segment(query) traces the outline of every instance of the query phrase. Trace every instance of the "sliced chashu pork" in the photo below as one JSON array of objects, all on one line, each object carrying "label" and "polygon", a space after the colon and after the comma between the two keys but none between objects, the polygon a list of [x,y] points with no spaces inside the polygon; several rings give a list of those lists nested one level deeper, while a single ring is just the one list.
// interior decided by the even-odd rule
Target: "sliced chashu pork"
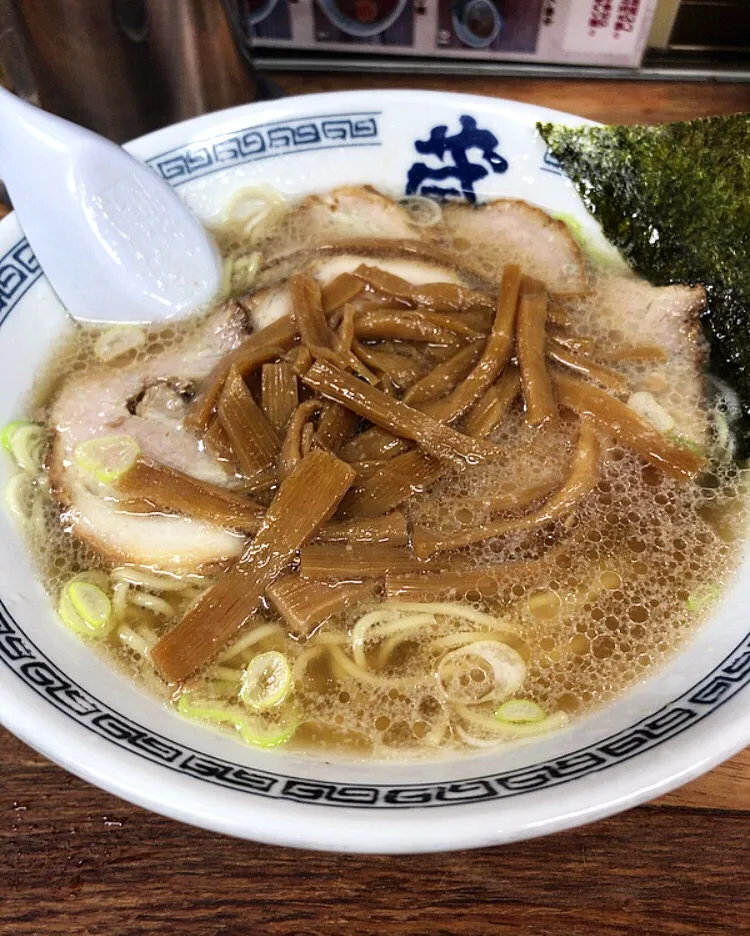
[{"label": "sliced chashu pork", "polygon": [[[324,256],[311,262],[284,264],[284,271],[287,275],[295,269],[305,268],[317,279],[321,286],[326,286],[342,273],[351,273],[363,264],[372,265],[402,278],[415,285],[430,283],[450,283],[469,287],[469,280],[458,270],[425,260],[402,257],[379,257],[343,252]],[[255,329],[262,329],[280,317],[291,312],[291,301],[286,278],[258,291],[245,302]],[[302,254],[299,259],[303,262],[307,255]],[[275,275],[271,278],[276,281],[279,276]]]},{"label": "sliced chashu pork", "polygon": [[606,272],[597,278],[591,300],[595,305],[596,319],[602,329],[613,329],[626,345],[646,344],[658,346],[668,354],[668,360],[662,364],[651,364],[643,369],[634,388],[650,393],[674,421],[673,432],[702,445],[705,439],[709,421],[704,403],[705,396],[703,372],[708,350],[701,331],[700,318],[707,302],[704,287],[676,285],[656,287],[633,275]]},{"label": "sliced chashu pork", "polygon": [[526,274],[542,281],[553,294],[565,295],[586,293],[589,284],[584,260],[578,245],[565,224],[538,208],[522,200],[501,199],[479,206],[471,206],[463,203],[444,206],[443,215],[445,231],[473,260],[482,266],[487,262],[498,270],[503,263],[517,262]]},{"label": "sliced chashu pork", "polygon": [[216,311],[183,345],[123,368],[104,364],[66,382],[52,403],[49,420],[55,434],[49,469],[53,487],[65,510],[65,521],[74,532],[112,560],[156,566],[166,570],[188,570],[236,556],[244,540],[239,534],[180,516],[129,514],[117,509],[112,500],[90,490],[74,462],[73,451],[79,443],[97,437],[123,433],[134,437],[144,453],[207,482],[228,484],[226,472],[192,432],[182,427],[187,404],[183,396],[184,389],[199,386],[219,359],[234,348],[247,332],[246,315],[234,302]]},{"label": "sliced chashu pork", "polygon": [[561,295],[580,294],[588,289],[586,266],[579,247],[566,225],[535,206],[518,199],[501,199],[479,206],[471,206],[464,203],[449,203],[443,206],[443,224],[427,228],[416,226],[402,207],[369,186],[346,186],[322,196],[309,196],[291,211],[279,229],[262,247],[265,264],[270,264],[298,250],[318,247],[352,238],[422,239],[432,241],[461,244],[469,266],[474,269],[488,261],[499,273],[502,263],[518,262],[526,273],[543,281],[551,292]]},{"label": "sliced chashu pork", "polygon": [[664,349],[670,357],[665,364],[651,367],[643,379],[643,386],[666,410],[675,423],[675,432],[699,443],[704,440],[707,426],[701,373],[706,351],[700,330],[699,317],[705,305],[705,292],[702,287],[673,286],[656,287],[634,276],[615,273],[599,275],[593,285],[589,280],[585,261],[567,226],[540,209],[520,200],[502,199],[479,206],[452,204],[445,207],[443,213],[444,226],[451,238],[479,263],[518,262],[525,273],[543,281],[550,292],[560,297],[584,297],[593,289],[587,300],[595,304],[597,320],[606,327],[617,330],[626,344],[654,344]]},{"label": "sliced chashu pork", "polygon": [[[187,571],[230,559],[241,550],[242,536],[207,523],[174,516],[124,514],[111,502],[89,491],[72,463],[72,452],[79,441],[116,432],[130,433],[138,440],[143,452],[198,478],[220,484],[229,483],[223,468],[182,423],[186,406],[180,392],[188,383],[198,390],[217,360],[240,342],[244,323],[232,304],[214,313],[194,336],[177,351],[167,351],[131,368],[101,367],[66,382],[52,406],[51,423],[55,429],[51,475],[73,531],[110,558],[177,571]],[[702,353],[696,324],[704,299],[702,290],[677,287],[657,289],[630,277],[602,277],[595,285],[598,294],[590,298],[623,334],[625,343],[655,342],[668,350],[671,361],[663,370],[668,386],[680,389],[684,412],[676,417],[685,426],[702,426],[700,379],[694,366]],[[345,251],[317,256],[310,265],[309,243],[324,244],[336,236],[418,237],[420,232],[405,224],[402,210],[370,189],[350,189],[305,201],[297,211],[306,213],[308,221],[322,226],[305,243],[289,238],[277,241],[278,250],[301,251],[290,264],[308,266],[323,285],[364,262],[379,266],[414,283],[444,282],[471,285],[462,271],[429,260],[394,256],[369,256]],[[454,235],[501,254],[503,261],[515,260],[557,293],[576,293],[588,288],[580,253],[564,227],[525,203],[504,201],[480,208],[448,207],[444,216]],[[262,288],[246,302],[256,330],[290,311],[287,289],[282,282]],[[289,273],[290,262],[268,264],[267,281]],[[358,230],[354,220],[364,203],[369,214]]]},{"label": "sliced chashu pork", "polygon": [[312,248],[350,238],[414,238],[420,236],[420,229],[410,222],[408,213],[397,203],[368,186],[344,186],[324,195],[309,196],[292,209],[261,248],[266,263],[302,249]]},{"label": "sliced chashu pork", "polygon": [[[211,524],[182,517],[159,514],[131,514],[118,509],[115,502],[90,489],[72,459],[76,445],[93,437],[124,433],[134,437],[145,454],[204,481],[227,486],[230,480],[220,462],[215,459],[192,431],[183,426],[188,403],[181,392],[188,387],[197,392],[217,361],[239,344],[245,333],[246,313],[233,302],[212,314],[195,335],[177,350],[168,350],[130,367],[103,365],[65,383],[51,406],[50,423],[55,433],[51,461],[51,478],[73,532],[113,560],[185,572],[228,560],[238,555],[245,537]],[[311,269],[323,285],[364,262],[376,264],[416,284],[428,282],[465,282],[452,270],[416,260],[396,260],[386,263],[375,257],[333,255],[314,264]],[[287,288],[283,286],[262,290],[245,302],[258,329],[290,311]]]}]

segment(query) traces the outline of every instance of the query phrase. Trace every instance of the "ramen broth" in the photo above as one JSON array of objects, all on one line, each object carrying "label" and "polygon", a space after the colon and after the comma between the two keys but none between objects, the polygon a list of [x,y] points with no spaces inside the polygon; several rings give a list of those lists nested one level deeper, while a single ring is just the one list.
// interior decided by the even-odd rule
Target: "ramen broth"
[{"label": "ramen broth", "polygon": [[[668,431],[689,451],[699,449],[708,456],[692,478],[669,476],[597,424],[598,475],[588,492],[569,509],[525,531],[509,532],[418,559],[400,537],[382,547],[410,554],[404,570],[356,571],[356,557],[374,555],[372,544],[353,542],[304,545],[301,552],[302,573],[330,551],[337,559],[325,580],[330,587],[335,575],[357,584],[344,606],[314,624],[309,633],[294,632],[267,590],[250,618],[199,671],[178,682],[166,678],[151,656],[154,648],[217,579],[228,563],[209,563],[183,574],[117,559],[73,529],[70,499],[60,497],[54,472],[49,487],[42,478],[25,528],[55,604],[72,578],[82,572],[109,596],[114,624],[95,644],[129,677],[186,715],[265,747],[281,743],[304,749],[337,749],[358,755],[419,757],[504,743],[532,733],[541,722],[551,730],[617,697],[665,661],[708,614],[720,587],[736,566],[747,512],[743,472],[715,446],[714,412],[708,398],[670,390],[669,352],[624,356],[623,349],[644,345],[638,314],[623,310],[615,322],[611,314],[611,272],[588,262],[589,292],[552,298],[560,326],[547,325],[564,351],[594,359],[621,378],[623,389],[610,391],[622,400],[647,393],[679,426]],[[567,406],[540,425],[529,425],[520,389],[485,438],[496,454],[479,464],[442,463],[425,487],[391,507],[414,542],[420,529],[437,541],[533,515],[565,484],[583,432],[580,416]],[[79,325],[71,342],[51,359],[35,415],[43,423],[65,382],[110,368],[113,375],[137,371],[165,352],[189,348],[201,321],[147,331],[145,343],[106,365],[96,359],[101,330]],[[495,295],[506,265],[525,256],[499,255],[452,232],[440,222],[430,227],[430,243],[451,252],[472,271],[471,287]],[[371,349],[402,355],[423,378],[450,357],[441,343],[359,338]],[[255,689],[274,704],[248,709],[244,673],[260,655],[275,651],[286,660],[288,672],[264,671]],[[309,231],[294,232],[294,211],[251,245],[258,250],[280,230],[302,246],[310,241]],[[191,405],[202,385],[176,383],[163,406]],[[700,369],[700,343],[695,337],[696,351],[673,364],[679,370]],[[278,481],[249,494],[266,510],[278,486]],[[230,233],[222,241],[226,256],[236,258],[247,245]],[[389,461],[370,466],[354,456],[360,484]],[[516,667],[510,692],[494,691],[506,667]],[[507,720],[499,715],[508,699],[528,707]],[[246,380],[256,400],[262,399],[259,372]],[[262,724],[258,739],[242,729],[246,717]],[[352,456],[369,423],[362,422],[349,444]],[[289,680],[274,703],[268,683]],[[472,419],[471,408],[451,424],[460,431]],[[297,551],[282,575],[294,574],[300,555]],[[300,402],[312,390],[298,381]],[[448,349],[455,353],[467,344],[465,336]],[[404,389],[388,386],[390,396],[404,397]],[[457,312],[477,324],[481,315]]]}]

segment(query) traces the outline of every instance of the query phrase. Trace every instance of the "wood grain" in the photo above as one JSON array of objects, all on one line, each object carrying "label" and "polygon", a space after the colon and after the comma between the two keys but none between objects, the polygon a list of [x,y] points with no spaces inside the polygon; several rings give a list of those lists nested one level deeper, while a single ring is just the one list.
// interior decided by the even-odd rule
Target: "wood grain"
[{"label": "wood grain", "polygon": [[662,122],[750,110],[750,84],[655,82],[505,78],[390,75],[385,76],[345,74],[327,75],[301,75],[274,73],[274,80],[290,94],[303,94],[311,92],[386,88],[405,89],[417,87],[423,89],[485,95],[536,104],[562,110],[607,123]]},{"label": "wood grain", "polygon": [[718,809],[750,812],[750,747],[711,772],[655,801],[655,805],[665,805],[695,808]]},{"label": "wood grain", "polygon": [[[365,936],[383,933],[406,936],[699,936],[750,932],[750,840],[746,832],[750,807],[750,749],[708,775],[649,805],[575,831],[496,849],[414,857],[364,857],[311,854],[242,842],[180,825],[131,806],[67,774],[0,729],[0,936],[146,936],[168,932],[197,936]],[[668,120],[750,109],[750,86],[462,78],[458,79],[361,76],[280,75],[277,80],[291,93],[359,87],[427,87],[493,95],[543,104],[606,121]]]},{"label": "wood grain", "polygon": [[410,857],[365,857],[312,854],[242,842],[179,825],[122,802],[63,773],[7,735],[1,740],[5,763],[15,765],[3,773],[0,795],[0,932],[5,936],[48,934],[163,934],[165,927],[178,933],[277,936],[352,936],[375,934],[556,936],[635,934],[715,934],[744,932],[750,909],[750,851],[745,814],[672,808],[646,808],[559,835],[496,849]]}]

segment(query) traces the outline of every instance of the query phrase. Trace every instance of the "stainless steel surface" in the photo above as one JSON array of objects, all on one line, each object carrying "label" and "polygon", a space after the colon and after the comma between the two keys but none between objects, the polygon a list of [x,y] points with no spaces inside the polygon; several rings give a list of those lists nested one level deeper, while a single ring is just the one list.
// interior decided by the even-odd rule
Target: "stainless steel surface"
[{"label": "stainless steel surface", "polygon": [[634,69],[590,66],[572,66],[491,61],[470,61],[459,59],[421,59],[403,56],[399,57],[330,56],[325,54],[276,56],[272,53],[260,54],[255,53],[254,62],[259,71],[274,72],[339,72],[432,75],[450,75],[609,80],[618,79],[652,81],[750,82],[750,66],[726,68],[719,65],[646,65]]}]

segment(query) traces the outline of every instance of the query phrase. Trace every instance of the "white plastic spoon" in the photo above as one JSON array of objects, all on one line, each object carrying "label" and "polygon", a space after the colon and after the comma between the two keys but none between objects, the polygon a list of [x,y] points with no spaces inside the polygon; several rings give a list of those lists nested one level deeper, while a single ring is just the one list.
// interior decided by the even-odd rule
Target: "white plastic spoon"
[{"label": "white plastic spoon", "polygon": [[210,301],[220,289],[221,263],[217,250],[205,230],[169,186],[150,169],[115,144],[94,133],[26,103],[0,87],[0,177],[4,181],[27,238],[53,288],[74,318],[89,321],[141,323],[157,322],[181,316]]}]

